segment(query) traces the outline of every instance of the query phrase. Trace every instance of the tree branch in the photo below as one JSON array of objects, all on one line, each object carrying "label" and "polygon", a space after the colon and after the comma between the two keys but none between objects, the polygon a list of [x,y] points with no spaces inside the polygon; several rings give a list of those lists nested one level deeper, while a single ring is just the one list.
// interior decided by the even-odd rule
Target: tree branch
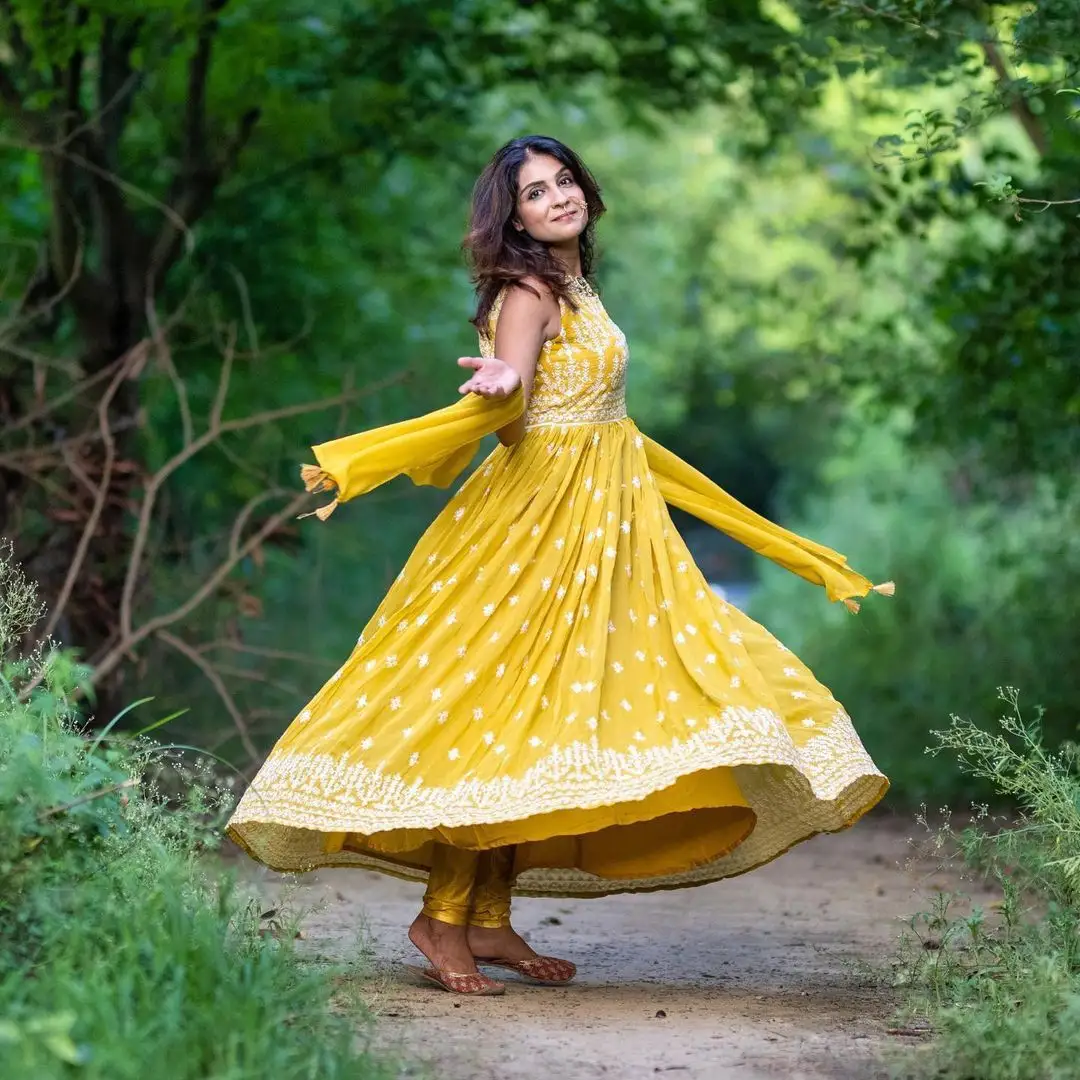
[{"label": "tree branch", "polygon": [[184,641],[161,628],[155,633],[159,639],[186,657],[200,669],[214,688],[229,714],[238,733],[242,744],[252,763],[258,764],[261,759],[258,751],[251,738],[250,733],[241,713],[218,671],[206,658]]},{"label": "tree branch", "polygon": [[115,458],[115,442],[110,426],[108,414],[109,408],[124,379],[137,358],[138,348],[129,352],[119,367],[98,405],[97,415],[100,434],[105,446],[105,459],[94,503],[81,535],[62,587],[41,635],[43,640],[49,640],[62,616],[84,563],[89,546],[96,532],[109,492]]},{"label": "tree branch", "polygon": [[[1030,140],[1033,146],[1041,157],[1045,156],[1049,148],[1047,136],[1041,124],[1032,110],[1028,101],[1019,95],[1011,104],[1011,110]],[[991,41],[983,41],[982,47],[987,60],[997,77],[999,86],[1004,90],[1010,87],[1014,80],[997,45]]]}]

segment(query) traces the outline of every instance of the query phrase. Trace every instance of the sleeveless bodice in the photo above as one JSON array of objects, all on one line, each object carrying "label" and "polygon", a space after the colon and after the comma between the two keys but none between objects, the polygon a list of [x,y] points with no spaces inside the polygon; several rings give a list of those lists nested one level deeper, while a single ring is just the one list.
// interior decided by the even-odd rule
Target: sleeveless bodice
[{"label": "sleeveless bodice", "polygon": [[[628,354],[625,336],[604,309],[599,297],[583,278],[578,278],[569,283],[576,310],[561,300],[561,322],[559,335],[545,344],[538,359],[534,381],[526,413],[526,428],[575,424],[603,423],[626,418],[625,383]],[[494,335],[505,291],[496,299],[489,317],[488,334],[480,336],[481,353],[486,358],[494,357]]]}]

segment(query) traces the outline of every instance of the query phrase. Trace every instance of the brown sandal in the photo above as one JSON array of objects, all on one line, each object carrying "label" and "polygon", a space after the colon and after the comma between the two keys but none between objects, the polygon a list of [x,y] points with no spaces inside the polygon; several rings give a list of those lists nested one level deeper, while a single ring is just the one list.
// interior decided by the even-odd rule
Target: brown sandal
[{"label": "brown sandal", "polygon": [[577,970],[575,965],[569,961],[547,956],[539,956],[525,960],[513,961],[502,959],[487,959],[477,958],[476,964],[501,968],[512,971],[527,981],[538,985],[551,986],[560,986],[568,984],[575,977]]},{"label": "brown sandal", "polygon": [[491,979],[479,973],[454,973],[432,967],[423,967],[411,965],[405,965],[406,970],[420,978],[433,983],[450,992],[465,996],[499,996],[505,993],[505,984]]}]

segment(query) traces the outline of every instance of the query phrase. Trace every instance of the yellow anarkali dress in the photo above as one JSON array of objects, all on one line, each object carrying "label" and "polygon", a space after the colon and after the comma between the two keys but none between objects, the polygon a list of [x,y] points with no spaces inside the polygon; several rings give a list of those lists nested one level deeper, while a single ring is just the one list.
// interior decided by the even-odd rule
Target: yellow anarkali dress
[{"label": "yellow anarkali dress", "polygon": [[[521,442],[496,448],[461,487],[419,542],[348,657],[287,729],[237,806],[227,831],[248,853],[277,870],[356,865],[424,880],[437,842],[474,850],[513,845],[516,894],[584,896],[695,885],[748,871],[816,833],[847,828],[883,796],[888,783],[868,756],[842,706],[803,663],[762,627],[712,592],[671,521],[666,504],[678,505],[850,604],[874,588],[835,552],[788,532],[753,513],[637,429],[625,410],[626,342],[590,286],[578,278],[563,309],[561,333],[541,351]],[[315,447],[319,466],[304,470],[311,489],[335,489],[335,505],[402,473],[421,483],[449,484],[473,458],[478,438],[521,415],[521,392],[497,403],[471,396],[440,412]],[[480,346],[491,357],[498,302]]]}]

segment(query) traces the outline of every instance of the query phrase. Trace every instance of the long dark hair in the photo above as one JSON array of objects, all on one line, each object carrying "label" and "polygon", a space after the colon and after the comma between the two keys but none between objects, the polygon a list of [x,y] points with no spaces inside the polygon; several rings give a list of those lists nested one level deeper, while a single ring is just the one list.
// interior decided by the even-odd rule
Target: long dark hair
[{"label": "long dark hair", "polygon": [[529,135],[512,140],[499,149],[480,175],[474,187],[469,226],[463,245],[469,260],[477,296],[477,310],[471,322],[483,333],[487,334],[487,319],[498,294],[503,287],[533,276],[548,285],[556,299],[569,299],[565,269],[547,245],[516,229],[513,224],[517,211],[519,172],[529,153],[551,156],[567,167],[584,193],[587,211],[587,224],[579,239],[582,272],[587,279],[593,271],[595,225],[605,209],[598,184],[578,155],[560,141],[547,136]]}]

